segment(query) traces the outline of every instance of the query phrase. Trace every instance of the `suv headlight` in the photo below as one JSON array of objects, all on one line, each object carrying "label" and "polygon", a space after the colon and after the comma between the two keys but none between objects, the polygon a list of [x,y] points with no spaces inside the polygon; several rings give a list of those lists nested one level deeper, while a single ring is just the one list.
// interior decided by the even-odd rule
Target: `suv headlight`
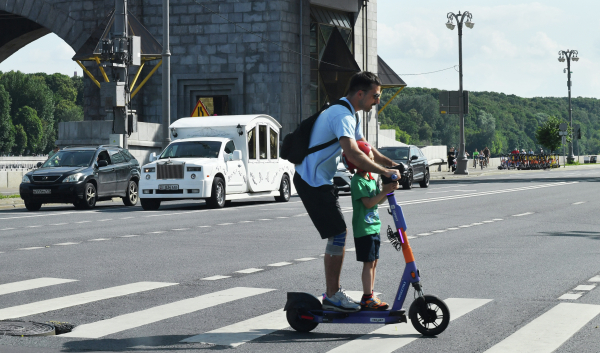
[{"label": "suv headlight", "polygon": [[70,183],[79,181],[79,179],[83,177],[83,174],[81,173],[78,173],[70,175],[63,180],[63,183]]},{"label": "suv headlight", "polygon": [[145,168],[143,169],[144,173],[151,173],[155,172],[156,168],[154,167],[147,167],[149,168]]},{"label": "suv headlight", "polygon": [[22,183],[31,183],[31,180],[30,180],[28,175],[24,175],[22,179]]}]

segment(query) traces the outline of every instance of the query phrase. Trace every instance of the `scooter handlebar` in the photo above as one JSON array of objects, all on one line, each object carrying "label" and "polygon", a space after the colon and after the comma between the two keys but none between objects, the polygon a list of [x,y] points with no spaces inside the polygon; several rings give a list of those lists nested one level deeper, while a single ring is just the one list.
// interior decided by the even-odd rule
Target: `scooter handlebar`
[{"label": "scooter handlebar", "polygon": [[[386,177],[385,175],[381,174],[382,182],[383,184],[387,184],[402,180],[398,180],[398,176],[395,174],[390,178]],[[396,166],[392,167],[388,167],[388,169],[394,169],[399,171],[402,179],[403,178],[404,178],[406,170],[405,166],[401,163]]]}]

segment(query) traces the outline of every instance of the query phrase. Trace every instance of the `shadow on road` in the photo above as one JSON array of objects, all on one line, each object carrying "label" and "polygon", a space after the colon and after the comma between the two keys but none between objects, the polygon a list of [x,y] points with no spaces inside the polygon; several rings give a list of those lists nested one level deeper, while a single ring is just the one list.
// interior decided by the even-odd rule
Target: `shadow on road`
[{"label": "shadow on road", "polygon": [[564,237],[574,237],[587,238],[591,239],[600,240],[600,232],[578,231],[570,231],[566,232],[541,232],[537,234],[539,234],[551,236]]}]

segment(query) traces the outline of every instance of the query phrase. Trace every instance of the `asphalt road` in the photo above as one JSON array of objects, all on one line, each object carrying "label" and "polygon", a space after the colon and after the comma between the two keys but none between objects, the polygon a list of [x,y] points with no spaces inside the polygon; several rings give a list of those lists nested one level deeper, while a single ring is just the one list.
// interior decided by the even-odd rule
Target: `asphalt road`
[{"label": "asphalt road", "polygon": [[[0,337],[0,352],[78,352],[82,351],[189,352],[233,349],[237,352],[365,352],[557,352],[600,353],[600,224],[598,190],[600,168],[591,167],[583,169],[501,173],[487,176],[433,180],[428,189],[398,190],[395,194],[405,213],[410,241],[420,270],[425,293],[438,296],[449,303],[452,320],[447,330],[435,338],[424,338],[408,324],[388,325],[349,325],[321,324],[311,333],[297,333],[287,326],[283,310],[287,292],[298,291],[320,295],[324,290],[322,255],[325,248],[297,196],[284,204],[267,199],[251,202],[236,202],[221,210],[207,209],[202,202],[168,202],[156,212],[142,211],[141,207],[102,206],[90,212],[67,207],[44,207],[36,213],[20,209],[0,211],[0,320],[11,318],[36,322],[59,321],[77,325],[71,334],[43,337]],[[402,255],[384,242],[375,285],[383,300],[393,301],[404,265]],[[360,291],[360,265],[355,259],[353,240],[349,238],[341,284],[349,291]],[[352,220],[349,194],[339,197],[349,226]],[[382,232],[393,219],[381,208]],[[411,289],[404,307],[408,308],[414,297]]]}]

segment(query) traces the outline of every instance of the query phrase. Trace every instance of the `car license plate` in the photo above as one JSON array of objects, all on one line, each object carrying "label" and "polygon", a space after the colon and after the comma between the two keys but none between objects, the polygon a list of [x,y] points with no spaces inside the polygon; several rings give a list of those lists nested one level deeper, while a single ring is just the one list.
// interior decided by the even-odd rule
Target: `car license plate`
[{"label": "car license plate", "polygon": [[179,185],[175,184],[160,184],[159,186],[159,190],[177,190],[179,189]]},{"label": "car license plate", "polygon": [[51,189],[33,189],[33,194],[51,194]]}]

